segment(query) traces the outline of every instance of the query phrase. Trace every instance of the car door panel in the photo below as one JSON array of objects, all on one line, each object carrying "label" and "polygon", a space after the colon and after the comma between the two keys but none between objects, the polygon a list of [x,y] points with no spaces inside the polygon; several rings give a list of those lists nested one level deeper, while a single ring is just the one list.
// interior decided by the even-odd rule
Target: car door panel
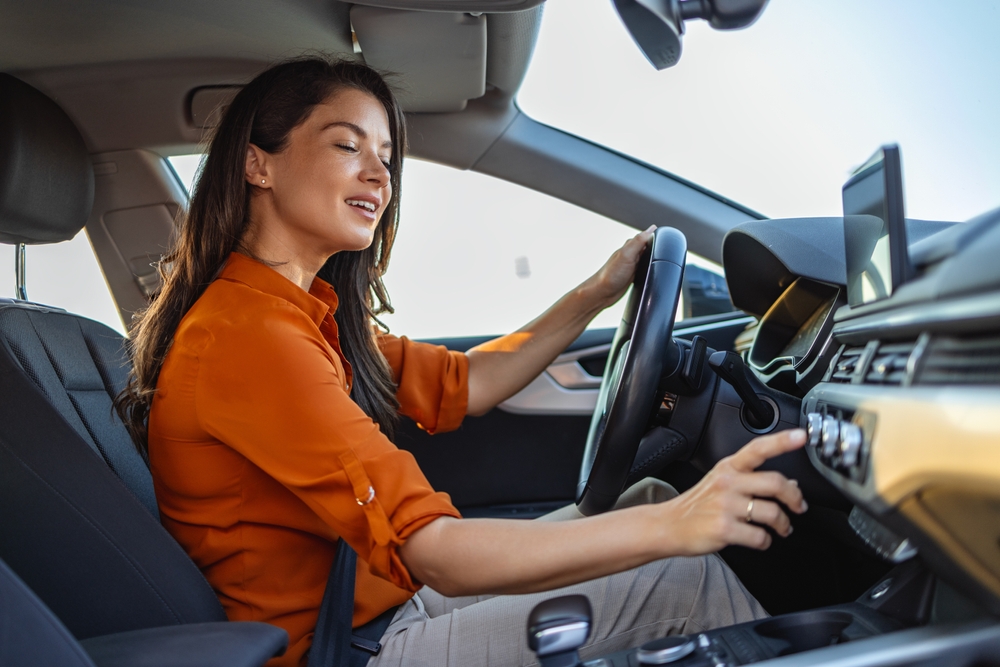
[{"label": "car door panel", "polygon": [[[469,516],[533,516],[573,501],[589,422],[597,399],[599,384],[615,329],[606,328],[587,330],[535,380],[519,393],[482,417],[467,417],[459,430],[430,436],[408,420],[403,420],[396,439],[399,447],[412,452],[434,488],[449,493],[455,505]],[[715,349],[731,349],[736,336],[755,320],[741,313],[680,321],[674,334],[685,339],[701,334]],[[428,340],[463,352],[491,338],[487,336]]]}]

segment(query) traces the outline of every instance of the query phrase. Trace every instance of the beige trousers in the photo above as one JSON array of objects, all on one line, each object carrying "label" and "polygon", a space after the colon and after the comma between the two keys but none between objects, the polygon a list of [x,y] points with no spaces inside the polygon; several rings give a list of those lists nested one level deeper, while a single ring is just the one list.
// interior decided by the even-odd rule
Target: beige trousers
[{"label": "beige trousers", "polygon": [[[580,653],[583,660],[634,646],[670,634],[688,634],[765,617],[766,613],[721,559],[715,554],[701,557],[665,559],[621,573],[551,591],[534,594],[448,598],[426,587],[400,608],[381,640],[384,649],[368,662],[368,667],[509,667],[538,665],[535,655],[527,648],[526,621],[530,610],[541,601],[567,594],[583,594],[589,598],[593,609],[591,637]],[[671,486],[650,479],[627,490],[615,509],[646,503],[661,502],[677,495]],[[581,516],[574,506],[565,507],[537,520],[571,520]]]}]

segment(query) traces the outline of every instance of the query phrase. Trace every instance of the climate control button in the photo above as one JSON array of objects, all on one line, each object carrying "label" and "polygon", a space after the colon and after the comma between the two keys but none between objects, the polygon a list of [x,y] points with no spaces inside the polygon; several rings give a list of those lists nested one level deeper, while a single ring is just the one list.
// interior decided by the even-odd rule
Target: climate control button
[{"label": "climate control button", "polygon": [[840,422],[833,416],[827,415],[823,420],[821,435],[822,448],[820,454],[825,461],[829,462],[837,452],[839,443]]},{"label": "climate control button", "polygon": [[817,447],[820,443],[822,431],[823,417],[818,413],[808,413],[806,416],[807,444],[812,447]]},{"label": "climate control button", "polygon": [[839,444],[840,464],[842,468],[849,469],[857,465],[859,460],[859,456],[863,439],[861,428],[856,424],[844,422],[840,426],[840,440]]}]

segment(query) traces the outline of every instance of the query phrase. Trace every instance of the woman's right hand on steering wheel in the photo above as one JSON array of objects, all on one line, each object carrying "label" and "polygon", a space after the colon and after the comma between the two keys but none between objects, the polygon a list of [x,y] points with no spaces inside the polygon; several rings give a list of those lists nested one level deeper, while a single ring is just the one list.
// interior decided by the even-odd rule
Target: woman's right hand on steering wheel
[{"label": "woman's right hand on steering wheel", "polygon": [[792,429],[755,438],[736,453],[719,461],[695,486],[679,496],[659,506],[667,515],[662,525],[666,540],[675,546],[674,553],[692,556],[712,553],[732,544],[763,550],[771,545],[772,537],[765,527],[770,527],[778,536],[787,537],[793,530],[788,516],[779,504],[798,514],[805,512],[808,506],[797,483],[778,472],[755,470],[767,460],[800,447],[805,443],[806,435],[802,429]]}]

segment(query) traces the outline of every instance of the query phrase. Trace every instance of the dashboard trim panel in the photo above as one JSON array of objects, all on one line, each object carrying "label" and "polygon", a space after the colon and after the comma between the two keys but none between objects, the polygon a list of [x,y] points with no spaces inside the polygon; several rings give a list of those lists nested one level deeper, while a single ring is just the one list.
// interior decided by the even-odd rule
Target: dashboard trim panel
[{"label": "dashboard trim panel", "polygon": [[966,334],[1000,329],[1000,292],[990,292],[942,302],[920,303],[887,312],[878,312],[853,319],[842,319],[835,324],[833,334],[838,341],[845,343],[862,344],[874,337],[885,339],[915,338],[923,332],[957,333]]}]

